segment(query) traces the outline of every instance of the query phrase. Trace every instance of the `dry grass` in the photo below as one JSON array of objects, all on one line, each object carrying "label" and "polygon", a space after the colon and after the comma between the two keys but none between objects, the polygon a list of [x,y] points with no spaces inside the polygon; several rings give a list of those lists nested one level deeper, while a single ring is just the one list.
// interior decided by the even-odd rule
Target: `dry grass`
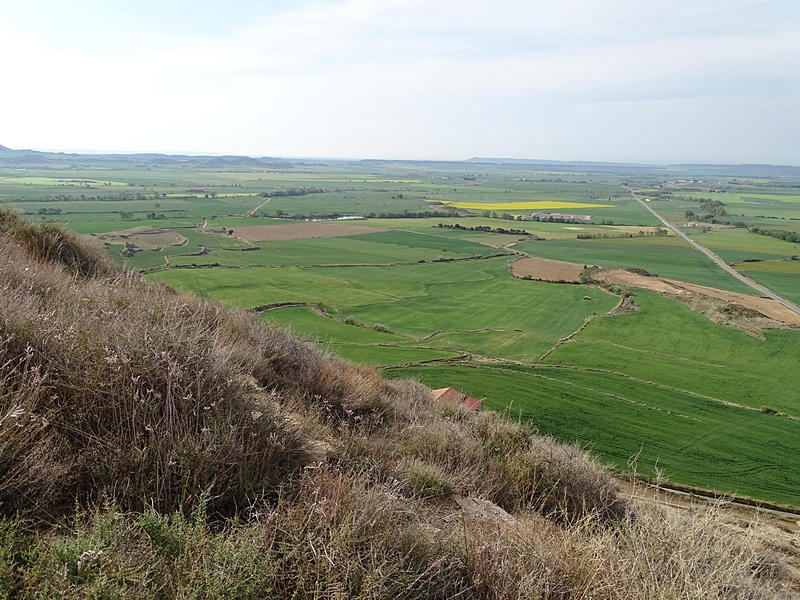
[{"label": "dry grass", "polygon": [[482,598],[775,598],[767,562],[755,543],[729,534],[711,514],[667,512],[639,506],[621,496],[611,475],[577,447],[565,446],[492,413],[472,413],[433,402],[429,389],[410,381],[384,381],[375,371],[338,359],[242,313],[192,299],[114,269],[66,233],[31,226],[0,212],[0,597],[161,598]]},{"label": "dry grass", "polygon": [[72,531],[35,535],[16,523],[0,524],[0,559],[15,555],[15,571],[0,569],[0,585],[22,597],[34,589],[40,597],[235,598],[383,598],[571,599],[622,600],[632,598],[689,599],[763,599],[784,597],[766,585],[772,569],[760,553],[726,532],[711,512],[680,513],[642,508],[636,521],[622,520],[610,528],[589,516],[565,529],[533,512],[502,520],[483,513],[463,510],[440,499],[404,496],[400,487],[374,486],[370,480],[324,468],[306,472],[291,495],[283,495],[244,521],[229,521],[222,527],[209,527],[201,507],[191,513],[125,515],[110,507],[77,516]]},{"label": "dry grass", "polygon": [[34,224],[23,219],[14,213],[0,209],[0,231],[8,241],[16,242],[33,258],[48,263],[60,265],[70,273],[85,277],[106,276],[119,273],[119,269],[105,259],[98,250],[56,225],[50,224]]}]

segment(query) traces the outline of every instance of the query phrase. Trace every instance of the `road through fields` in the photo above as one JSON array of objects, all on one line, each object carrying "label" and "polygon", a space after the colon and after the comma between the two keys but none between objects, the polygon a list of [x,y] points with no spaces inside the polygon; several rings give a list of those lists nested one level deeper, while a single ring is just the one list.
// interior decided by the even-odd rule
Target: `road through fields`
[{"label": "road through fields", "polygon": [[635,193],[631,190],[632,197],[636,200],[647,210],[657,218],[665,225],[695,248],[704,254],[721,268],[745,284],[761,294],[770,298],[796,313],[800,314],[800,307],[746,276],[732,267],[719,256],[693,239],[659,214],[650,206],[644,201],[637,197]]},{"label": "road through fields", "polygon": [[270,202],[271,198],[267,198],[266,200],[248,212],[247,215],[249,217],[255,216],[258,210],[259,210],[268,203]]}]

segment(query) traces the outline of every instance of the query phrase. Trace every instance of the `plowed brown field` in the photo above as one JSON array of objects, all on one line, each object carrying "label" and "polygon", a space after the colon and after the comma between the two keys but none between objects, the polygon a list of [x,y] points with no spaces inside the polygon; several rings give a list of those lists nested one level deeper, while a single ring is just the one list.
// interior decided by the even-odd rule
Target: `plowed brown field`
[{"label": "plowed brown field", "polygon": [[561,261],[532,257],[526,257],[514,261],[511,266],[513,274],[517,277],[530,277],[547,281],[565,281],[574,282],[578,281],[581,273],[584,269],[584,265]]}]

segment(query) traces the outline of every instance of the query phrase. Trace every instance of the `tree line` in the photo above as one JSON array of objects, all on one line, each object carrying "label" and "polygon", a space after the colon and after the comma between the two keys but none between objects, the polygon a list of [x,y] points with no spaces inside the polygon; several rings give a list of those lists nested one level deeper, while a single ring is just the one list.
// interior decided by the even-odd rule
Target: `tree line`
[{"label": "tree line", "polygon": [[800,233],[791,230],[762,228],[757,226],[753,226],[749,228],[751,232],[761,235],[767,236],[793,243],[800,243]]},{"label": "tree line", "polygon": [[439,228],[469,231],[476,231],[492,233],[518,235],[533,235],[532,233],[522,229],[508,229],[500,227],[478,226],[465,226],[458,224],[448,224],[438,223],[435,227]]}]

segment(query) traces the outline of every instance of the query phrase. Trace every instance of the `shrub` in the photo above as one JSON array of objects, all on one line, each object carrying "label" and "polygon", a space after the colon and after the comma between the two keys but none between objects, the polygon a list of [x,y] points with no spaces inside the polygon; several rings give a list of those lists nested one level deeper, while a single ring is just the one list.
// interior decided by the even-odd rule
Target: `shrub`
[{"label": "shrub", "polygon": [[41,597],[136,598],[151,600],[167,597],[221,599],[291,598],[300,596],[425,599],[462,597],[497,600],[524,598],[594,598],[598,600],[621,600],[625,598],[685,598],[768,599],[785,597],[769,580],[781,571],[773,556],[758,549],[759,540],[751,535],[743,545],[713,509],[678,510],[643,506],[636,520],[621,520],[606,528],[588,518],[566,529],[531,513],[512,518],[484,502],[435,502],[430,499],[397,497],[396,488],[380,486],[324,468],[306,472],[295,495],[280,497],[266,512],[248,522],[229,521],[213,528],[198,514],[148,512],[137,518],[108,505],[79,517],[53,535],[36,537],[18,521],[0,522],[0,581],[7,592]]},{"label": "shrub", "polygon": [[[72,263],[61,267],[63,256],[44,249],[34,255],[50,257],[55,265],[30,260],[24,253],[7,245],[0,264],[0,374],[0,513],[53,514],[73,508],[75,499],[92,500],[107,492],[124,508],[139,509],[151,505],[164,510],[195,501],[203,491],[212,489],[212,509],[229,514],[259,495],[273,493],[284,479],[308,461],[305,439],[288,418],[275,394],[253,386],[246,377],[256,373],[266,379],[259,368],[272,359],[285,358],[292,346],[281,334],[263,328],[279,342],[245,358],[238,351],[235,331],[245,317],[213,305],[188,300],[167,289],[148,286],[133,277],[75,280]],[[283,381],[272,372],[271,385]]]},{"label": "shrub", "polygon": [[435,466],[418,460],[414,460],[403,466],[409,489],[412,495],[423,498],[437,498],[450,495],[453,491],[453,487],[447,479],[447,476],[442,470]]},{"label": "shrub", "polygon": [[59,264],[70,272],[84,277],[117,275],[121,272],[106,259],[100,252],[58,226],[51,224],[35,224],[25,220],[10,211],[0,210],[0,230],[20,245],[32,256],[42,261]]}]

